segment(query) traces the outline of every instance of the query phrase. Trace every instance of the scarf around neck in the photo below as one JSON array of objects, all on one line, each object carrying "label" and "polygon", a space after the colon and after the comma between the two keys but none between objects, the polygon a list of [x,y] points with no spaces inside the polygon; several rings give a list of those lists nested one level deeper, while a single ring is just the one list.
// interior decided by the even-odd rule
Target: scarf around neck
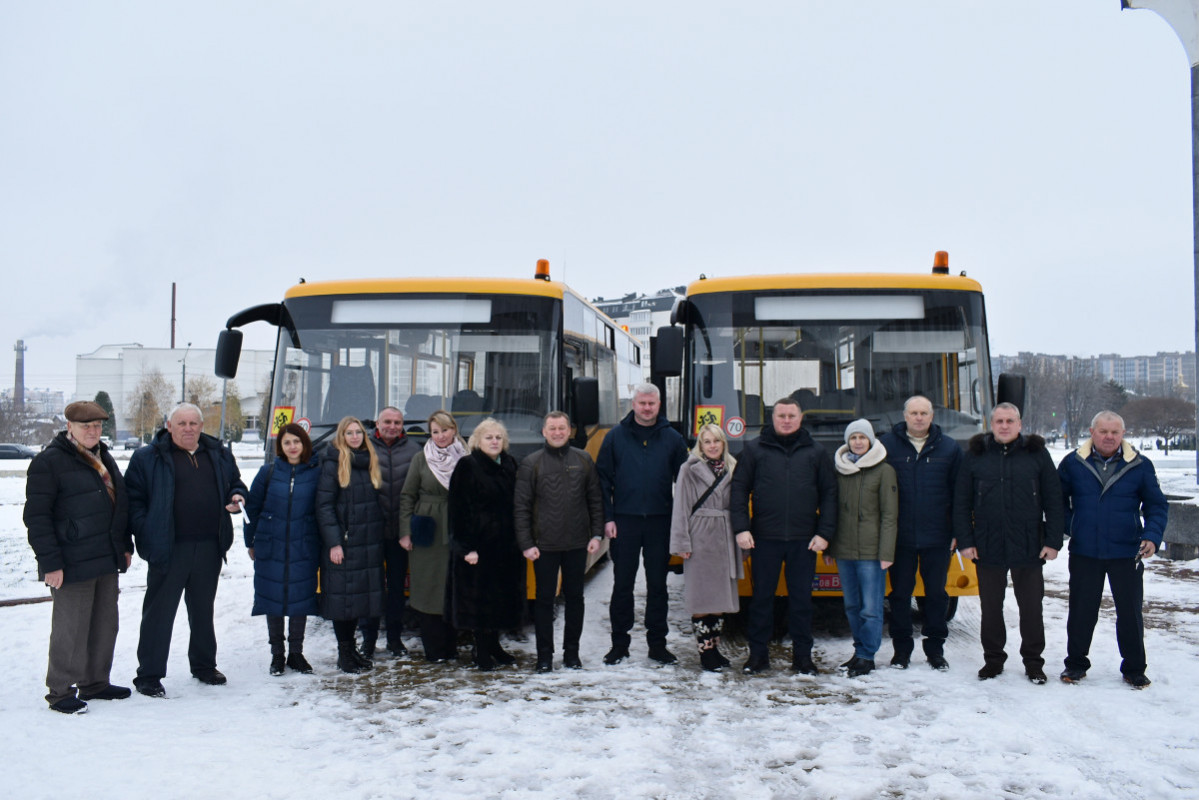
[{"label": "scarf around neck", "polygon": [[115,504],[116,498],[115,488],[112,477],[100,457],[98,446],[95,453],[87,449],[68,432],[66,437],[84,457],[100,476],[111,501]]},{"label": "scarf around neck", "polygon": [[439,448],[430,437],[424,448],[426,462],[434,476],[441,485],[448,490],[451,476],[457,463],[466,453],[466,449],[456,437],[447,448]]}]

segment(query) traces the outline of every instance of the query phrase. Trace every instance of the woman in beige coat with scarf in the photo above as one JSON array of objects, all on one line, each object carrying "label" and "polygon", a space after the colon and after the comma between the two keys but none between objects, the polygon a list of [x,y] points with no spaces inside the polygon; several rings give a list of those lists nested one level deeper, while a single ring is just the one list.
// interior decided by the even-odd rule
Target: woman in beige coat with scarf
[{"label": "woman in beige coat with scarf", "polygon": [[721,614],[737,612],[739,608],[738,581],[744,574],[743,561],[732,530],[729,514],[731,477],[736,462],[727,450],[727,440],[719,426],[710,424],[701,427],[695,448],[680,470],[675,487],[670,550],[684,559],[685,603],[692,618],[703,670],[716,671],[731,664],[718,650],[723,624]]}]

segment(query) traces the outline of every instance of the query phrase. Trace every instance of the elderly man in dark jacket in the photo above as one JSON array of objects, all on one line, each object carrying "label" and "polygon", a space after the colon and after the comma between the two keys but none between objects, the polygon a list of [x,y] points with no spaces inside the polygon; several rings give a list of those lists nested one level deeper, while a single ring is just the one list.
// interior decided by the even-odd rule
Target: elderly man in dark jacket
[{"label": "elderly man in dark jacket", "polygon": [[1142,618],[1144,558],[1153,556],[1161,544],[1168,516],[1168,502],[1160,488],[1153,464],[1124,441],[1124,420],[1113,411],[1101,411],[1092,419],[1091,437],[1062,461],[1058,468],[1066,510],[1066,529],[1070,536],[1069,560],[1070,582],[1067,653],[1061,680],[1072,684],[1082,680],[1091,665],[1088,655],[1099,612],[1105,575],[1115,604],[1117,641],[1122,658],[1121,671],[1125,682],[1137,689],[1148,687]]},{"label": "elderly man in dark jacket", "polygon": [[535,622],[538,672],[547,672],[553,669],[553,606],[558,586],[559,571],[566,606],[562,664],[568,668],[580,669],[579,645],[584,619],[583,583],[588,555],[599,552],[603,536],[603,503],[599,478],[593,461],[586,451],[570,447],[571,425],[568,415],[558,410],[546,415],[542,431],[546,446],[524,458],[517,472],[515,491],[515,520],[517,544],[526,558],[532,561],[536,585]]},{"label": "elderly man in dark jacket", "polygon": [[83,400],[66,406],[67,428],[29,463],[24,516],[28,539],[37,559],[39,576],[51,590],[53,609],[46,683],[50,708],[65,713],[83,713],[90,699],[122,700],[132,694],[128,688],[109,683],[118,626],[118,574],[127,571],[134,547],[127,531],[127,496],[122,476],[101,438],[103,421],[109,418],[101,405]]},{"label": "elderly man in dark jacket", "polygon": [[139,693],[152,697],[166,696],[161,680],[165,676],[174,621],[181,596],[187,605],[191,634],[188,656],[193,677],[209,685],[224,685],[226,678],[216,667],[217,646],[214,625],[214,603],[222,562],[233,541],[232,513],[238,512],[247,492],[233,456],[216,438],[202,433],[203,419],[199,407],[184,402],[171,411],[166,428],[157,433],[152,443],[134,452],[125,477],[129,495],[130,527],[139,555],[148,562],[147,589],[143,604],[138,654],[139,666],[134,683]]},{"label": "elderly man in dark jacket", "polygon": [[[402,640],[403,622],[406,603],[406,581],[408,569],[408,551],[399,545],[400,511],[400,496],[413,457],[420,450],[420,446],[412,443],[403,430],[404,418],[400,410],[392,406],[388,406],[379,411],[372,443],[376,453],[382,478],[382,485],[379,491],[379,503],[386,517],[384,530],[386,647],[390,654],[398,657],[407,655],[408,651]],[[379,617],[369,617],[358,621],[362,636],[362,654],[370,659],[375,654],[379,630]]]},{"label": "elderly man in dark jacket", "polygon": [[1005,660],[1006,628],[1002,613],[1009,570],[1020,616],[1021,653],[1027,677],[1033,684],[1045,684],[1043,651],[1045,640],[1042,612],[1044,561],[1055,559],[1062,545],[1064,520],[1060,485],[1055,467],[1041,436],[1023,436],[1019,409],[1008,402],[996,405],[991,420],[992,432],[972,437],[958,477],[954,507],[955,530],[962,557],[973,559],[977,566],[981,612],[981,637],[985,662],[978,674],[982,681],[1002,674]]},{"label": "elderly man in dark jacket", "polygon": [[678,660],[666,647],[668,599],[666,577],[669,564],[669,542],[673,500],[672,485],[688,454],[685,440],[660,413],[660,390],[650,383],[636,386],[630,413],[604,437],[596,463],[604,502],[605,528],[615,572],[610,604],[611,648],[604,658],[604,664],[615,665],[628,658],[634,617],[633,593],[640,560],[644,554],[646,585],[645,627],[650,658],[666,665]]},{"label": "elderly man in dark jacket", "polygon": [[928,663],[933,669],[946,670],[949,666],[943,651],[948,632],[947,621],[948,598],[945,587],[954,544],[952,511],[954,491],[962,455],[958,444],[933,423],[933,406],[928,398],[915,394],[904,403],[904,421],[879,438],[887,452],[887,462],[895,469],[898,488],[899,512],[895,560],[889,570],[891,584],[889,628],[893,646],[892,667],[907,669],[914,648],[911,603],[918,565],[925,592],[923,648]]},{"label": "elderly man in dark jacket", "polygon": [[787,396],[774,404],[771,424],[763,428],[759,438],[744,447],[732,480],[730,506],[731,523],[741,550],[753,550],[752,569],[753,591],[750,608],[748,631],[750,655],[742,670],[747,673],[761,673],[770,667],[768,647],[773,625],[773,602],[779,574],[785,568],[789,607],[789,628],[793,643],[792,671],[815,676],[819,672],[812,658],[812,588],[817,552],[825,551],[836,534],[838,497],[836,473],[830,454],[802,428],[802,411],[796,399]]}]

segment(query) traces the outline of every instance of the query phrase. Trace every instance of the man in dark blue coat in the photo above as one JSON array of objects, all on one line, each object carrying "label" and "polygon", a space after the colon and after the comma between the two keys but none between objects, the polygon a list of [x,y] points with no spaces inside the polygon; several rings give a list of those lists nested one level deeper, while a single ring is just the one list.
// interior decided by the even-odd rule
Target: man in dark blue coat
[{"label": "man in dark blue coat", "polygon": [[202,433],[202,413],[198,407],[184,402],[171,411],[165,430],[159,431],[152,443],[133,453],[126,475],[129,503],[130,528],[139,555],[148,562],[147,588],[144,600],[138,651],[139,665],[134,683],[139,693],[153,697],[166,696],[161,680],[166,674],[172,629],[181,596],[187,605],[191,634],[189,656],[191,672],[201,683],[223,685],[227,679],[216,667],[217,646],[213,619],[215,598],[222,562],[234,539],[230,513],[236,513],[248,492],[242,481],[233,455],[214,437]]},{"label": "man in dark blue coat", "polygon": [[678,659],[667,649],[667,581],[670,529],[673,501],[672,484],[688,455],[685,440],[660,413],[659,388],[649,383],[635,387],[631,412],[604,437],[596,464],[604,503],[605,534],[610,540],[610,553],[614,567],[614,582],[610,605],[612,647],[604,659],[606,665],[615,665],[628,658],[634,617],[633,592],[640,561],[644,557],[647,590],[645,624],[650,659],[669,665]]},{"label": "man in dark blue coat", "polygon": [[53,603],[47,677],[47,701],[53,710],[68,714],[85,712],[90,699],[118,700],[131,696],[128,687],[113,686],[109,680],[118,628],[118,574],[127,571],[134,549],[127,531],[127,493],[117,465],[101,440],[103,420],[110,418],[101,406],[91,401],[78,401],[66,406],[67,427],[29,464],[24,515],[29,541],[37,560],[39,576],[50,589]]},{"label": "man in dark blue coat", "polygon": [[890,603],[891,619],[889,628],[893,646],[892,667],[908,668],[914,646],[911,602],[918,566],[925,591],[923,650],[930,666],[941,671],[949,668],[942,649],[948,632],[946,620],[948,599],[945,587],[951,555],[955,547],[952,518],[954,489],[962,457],[961,447],[933,422],[933,406],[928,398],[915,394],[904,403],[904,421],[879,438],[887,452],[887,461],[896,471],[899,499],[899,518],[895,561],[889,570],[891,585]]},{"label": "man in dark blue coat", "polygon": [[753,551],[752,569],[753,591],[749,615],[748,636],[750,651],[743,673],[762,673],[770,667],[768,648],[773,626],[774,596],[780,572],[785,570],[789,609],[789,630],[793,644],[792,671],[813,676],[819,672],[812,658],[812,589],[817,553],[826,551],[836,532],[838,495],[836,475],[831,456],[802,427],[802,409],[794,397],[785,397],[774,403],[771,425],[764,426],[758,439],[746,444],[733,474],[730,498],[731,523],[739,548]]},{"label": "man in dark blue coat", "polygon": [[1143,559],[1155,554],[1161,543],[1168,516],[1168,503],[1159,486],[1153,464],[1124,441],[1124,420],[1113,411],[1101,411],[1091,420],[1091,437],[1062,461],[1058,470],[1066,507],[1066,533],[1071,537],[1069,548],[1070,591],[1065,668],[1060,677],[1063,682],[1076,683],[1082,680],[1091,665],[1088,654],[1098,617],[1105,576],[1110,587],[1115,607],[1117,641],[1122,658],[1121,671],[1125,682],[1138,689],[1149,686],[1143,635]]}]

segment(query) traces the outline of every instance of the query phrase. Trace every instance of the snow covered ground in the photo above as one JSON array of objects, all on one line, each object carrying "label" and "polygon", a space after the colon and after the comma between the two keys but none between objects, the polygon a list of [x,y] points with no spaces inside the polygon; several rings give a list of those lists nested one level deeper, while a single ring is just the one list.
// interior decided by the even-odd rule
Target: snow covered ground
[{"label": "snow covered ground", "polygon": [[[50,713],[43,699],[49,603],[0,607],[0,713],[6,742],[0,784],[5,798],[77,797],[598,798],[1199,798],[1199,612],[1199,564],[1150,560],[1146,575],[1146,635],[1152,687],[1139,693],[1121,683],[1110,607],[1104,610],[1092,655],[1094,667],[1083,685],[1030,685],[1020,670],[1014,601],[1008,600],[1010,670],[995,681],[979,682],[978,599],[963,599],[946,645],[949,673],[928,670],[919,656],[909,671],[882,669],[860,680],[838,676],[833,669],[852,652],[841,626],[817,632],[818,677],[797,677],[780,668],[763,677],[700,673],[681,603],[682,578],[672,575],[672,644],[681,664],[665,668],[648,661],[636,629],[632,662],[604,668],[611,567],[604,565],[590,580],[582,655],[586,670],[533,674],[533,642],[509,642],[520,664],[485,676],[454,666],[384,658],[369,675],[347,677],[336,671],[331,627],[313,620],[306,651],[317,673],[271,678],[264,619],[250,617],[251,565],[240,542],[232,549],[217,599],[219,664],[230,680],[225,687],[204,687],[188,675],[186,618],[181,608],[167,679],[168,700],[92,701],[90,713],[74,717]],[[0,599],[44,596],[22,526],[23,467],[0,465]],[[146,571],[138,559],[122,581],[120,633],[113,679],[127,685],[136,669],[137,629]],[[1056,676],[1064,655],[1067,575],[1064,557],[1046,567],[1047,671]],[[1155,458],[1168,494],[1196,495],[1194,453]],[[738,666],[747,654],[741,642],[725,648]],[[789,665],[789,645],[774,652],[776,668]],[[241,460],[247,477],[258,467],[252,457]],[[884,641],[880,665],[892,654]]]}]

